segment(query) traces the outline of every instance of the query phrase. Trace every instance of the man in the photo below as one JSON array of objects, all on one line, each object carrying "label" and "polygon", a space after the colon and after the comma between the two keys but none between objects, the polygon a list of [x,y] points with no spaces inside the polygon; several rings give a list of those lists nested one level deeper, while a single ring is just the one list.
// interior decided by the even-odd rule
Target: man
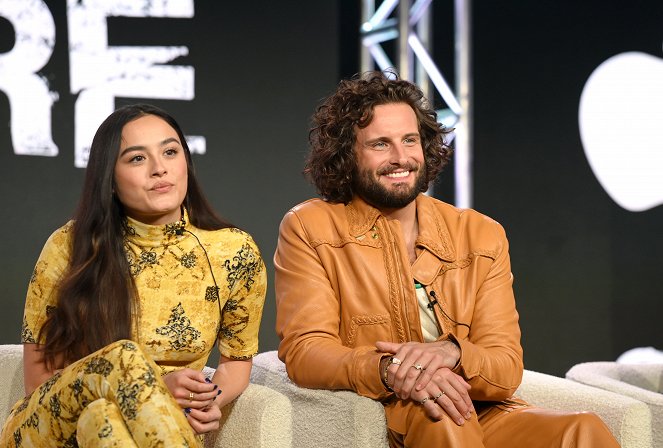
[{"label": "man", "polygon": [[500,224],[472,210],[461,210],[422,194],[448,161],[451,152],[444,142],[446,131],[437,122],[434,114],[415,85],[377,72],[345,82],[316,110],[310,135],[311,153],[304,171],[323,197],[295,206],[283,219],[275,259],[276,275],[277,329],[281,342],[278,355],[285,362],[289,376],[298,385],[311,388],[346,389],[383,402],[391,446],[461,447],[619,446],[598,416],[589,413],[563,414],[537,409],[512,396],[521,382],[523,363],[506,236]]}]

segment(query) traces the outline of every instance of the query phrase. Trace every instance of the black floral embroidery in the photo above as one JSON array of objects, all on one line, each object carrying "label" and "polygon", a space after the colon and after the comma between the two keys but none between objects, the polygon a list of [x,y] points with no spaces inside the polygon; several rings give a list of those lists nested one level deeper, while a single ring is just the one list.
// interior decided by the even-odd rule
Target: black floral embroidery
[{"label": "black floral embroidery", "polygon": [[63,446],[63,448],[78,448],[78,445],[76,437],[76,433],[73,433],[65,442]]},{"label": "black floral embroidery", "polygon": [[136,345],[132,342],[130,341],[126,341],[122,343],[122,348],[123,350],[135,352],[137,349]]},{"label": "black floral embroidery", "polygon": [[108,423],[106,422],[100,429],[98,433],[98,438],[103,439],[107,438],[111,438],[113,433],[112,429],[112,425]]},{"label": "black floral embroidery", "polygon": [[141,267],[135,260],[135,259],[129,248],[125,245],[125,253],[127,261],[129,268],[130,274],[135,277],[139,274],[142,268]]},{"label": "black floral embroidery", "polygon": [[163,234],[168,237],[171,237],[182,234],[184,230],[185,224],[183,218],[182,220],[172,223],[165,225],[163,229]]},{"label": "black floral embroidery", "polygon": [[39,388],[39,399],[37,403],[42,404],[45,396],[51,389],[60,376],[60,373],[56,373],[56,374],[42,384]]},{"label": "black floral embroidery", "polygon": [[49,409],[51,414],[55,419],[59,418],[61,410],[61,406],[60,402],[59,397],[56,393],[50,397],[49,404]]},{"label": "black floral embroidery", "polygon": [[141,387],[137,384],[129,384],[121,383],[118,385],[117,396],[118,403],[121,413],[128,419],[135,420],[137,411],[136,407],[137,403],[137,396],[141,389]]},{"label": "black floral embroidery", "polygon": [[22,436],[19,428],[14,432],[13,436],[16,447],[20,447],[22,444]]},{"label": "black floral embroidery", "polygon": [[171,347],[175,350],[180,350],[184,348],[190,348],[193,341],[197,340],[200,336],[200,332],[191,326],[191,321],[186,315],[181,303],[181,301],[172,311],[167,325],[157,328],[156,331],[158,334],[170,337],[170,341]]},{"label": "black floral embroidery", "polygon": [[197,256],[192,252],[194,251],[190,251],[190,252],[183,255],[179,260],[183,267],[191,269],[192,268],[196,266],[197,258]]},{"label": "black floral embroidery", "polygon": [[136,236],[137,234],[136,229],[132,226],[129,224],[127,220],[126,219],[123,223],[123,228],[125,237],[126,236]]},{"label": "black floral embroidery", "polygon": [[56,309],[56,307],[51,305],[47,305],[46,308],[46,314],[49,318]]},{"label": "black floral embroidery", "polygon": [[155,252],[153,251],[142,251],[140,255],[140,259],[139,263],[143,265],[151,265],[156,264],[157,260],[157,256]]},{"label": "black floral embroidery", "polygon": [[219,333],[221,338],[226,339],[231,339],[234,333],[233,332],[230,328],[223,326],[222,326]]},{"label": "black floral embroidery", "polygon": [[106,359],[101,357],[92,357],[88,362],[85,367],[85,373],[90,374],[99,374],[105,377],[109,375],[113,368],[112,363]]},{"label": "black floral embroidery", "polygon": [[129,267],[131,275],[136,276],[142,272],[145,268],[157,264],[158,262],[158,256],[154,251],[150,250],[143,250],[138,257],[138,259],[135,258],[129,246],[125,244],[125,253]]},{"label": "black floral embroidery", "polygon": [[233,299],[229,299],[226,303],[223,309],[226,312],[234,311],[237,310],[238,306],[238,301],[237,301]]},{"label": "black floral embroidery", "polygon": [[140,376],[142,377],[140,377],[148,387],[149,387],[153,386],[156,381],[156,376],[154,371],[150,366],[147,371]]},{"label": "black floral embroidery", "polygon": [[206,288],[205,299],[206,301],[213,302],[217,301],[219,298],[219,288],[215,286],[209,286]]},{"label": "black floral embroidery", "polygon": [[38,428],[39,424],[39,417],[37,413],[36,412],[32,414],[31,414],[22,425],[23,427],[27,427]]},{"label": "black floral embroidery", "polygon": [[75,398],[78,400],[83,391],[83,383],[81,378],[76,378],[69,386]]},{"label": "black floral embroidery", "polygon": [[224,265],[228,272],[227,281],[228,279],[228,288],[232,291],[238,282],[244,281],[244,287],[248,292],[255,281],[255,276],[261,271],[262,267],[261,258],[248,243],[245,243],[233,258],[232,261],[226,260]]},{"label": "black floral embroidery", "polygon": [[233,339],[241,345],[245,345],[245,341],[237,336],[239,334],[245,329],[248,324],[248,316],[236,316],[233,321],[230,325],[222,325],[219,332],[221,338],[228,340],[232,340]]},{"label": "black floral embroidery", "polygon": [[25,397],[22,402],[14,411],[14,415],[21,413],[22,411],[26,409],[29,403],[31,395],[29,395]]},{"label": "black floral embroidery", "polygon": [[27,320],[24,316],[23,321],[21,333],[21,342],[24,343],[36,343],[36,341],[34,335],[28,326]]}]

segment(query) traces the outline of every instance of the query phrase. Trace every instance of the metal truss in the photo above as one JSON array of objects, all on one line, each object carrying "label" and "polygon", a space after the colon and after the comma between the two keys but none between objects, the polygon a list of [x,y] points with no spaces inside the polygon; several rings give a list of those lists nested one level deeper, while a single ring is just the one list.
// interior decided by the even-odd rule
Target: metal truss
[{"label": "metal truss", "polygon": [[[454,131],[450,136],[454,146],[454,164],[455,204],[460,207],[472,207],[472,172],[471,167],[472,155],[471,74],[470,53],[471,49],[470,28],[471,0],[454,0],[455,48],[455,73],[456,77],[455,90],[450,87],[430,55],[432,24],[430,11],[432,0],[383,0],[376,9],[376,0],[362,0],[361,51],[361,72],[374,70],[376,63],[380,70],[395,68],[401,78],[414,82],[419,85],[432,103],[434,95],[429,86],[433,85],[447,107],[436,111],[438,116],[438,121],[447,127],[453,127]],[[396,39],[396,48],[397,66],[393,63],[381,44]]]}]

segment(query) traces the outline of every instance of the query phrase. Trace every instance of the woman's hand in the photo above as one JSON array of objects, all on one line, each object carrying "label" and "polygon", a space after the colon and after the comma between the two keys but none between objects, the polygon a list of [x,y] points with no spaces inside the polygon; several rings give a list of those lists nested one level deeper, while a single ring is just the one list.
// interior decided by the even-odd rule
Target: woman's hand
[{"label": "woman's hand", "polygon": [[196,434],[203,434],[209,432],[218,430],[220,426],[220,419],[222,415],[219,405],[219,400],[215,399],[209,407],[201,409],[187,408],[185,409],[185,413],[190,424]]},{"label": "woman's hand", "polygon": [[[251,369],[252,359],[236,360],[226,358],[222,354],[211,383],[201,372],[190,369],[184,369],[173,372],[163,377],[165,382],[173,396],[183,409],[191,426],[197,434],[201,434],[217,430],[220,426],[220,419],[222,415],[221,408],[236,398],[248,386]],[[223,393],[220,392],[223,387]]]},{"label": "woman's hand", "polygon": [[218,408],[214,403],[221,392],[218,386],[205,377],[201,371],[187,368],[175,371],[162,377],[171,394],[183,409],[199,410],[210,409],[213,405]]}]

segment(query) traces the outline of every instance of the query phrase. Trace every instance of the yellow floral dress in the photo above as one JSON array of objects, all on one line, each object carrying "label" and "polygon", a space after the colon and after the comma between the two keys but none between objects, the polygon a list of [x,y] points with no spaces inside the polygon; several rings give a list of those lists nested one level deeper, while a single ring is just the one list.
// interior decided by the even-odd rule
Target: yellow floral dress
[{"label": "yellow floral dress", "polygon": [[[138,294],[138,301],[131,341],[119,341],[69,366],[42,385],[32,394],[15,405],[4,427],[0,440],[1,446],[34,446],[40,440],[48,440],[48,446],[76,446],[78,421],[96,399],[107,400],[97,408],[116,406],[126,427],[110,419],[111,429],[84,435],[79,427],[78,441],[94,439],[97,446],[125,446],[112,439],[124,431],[134,436],[134,428],[139,428],[142,435],[149,434],[146,446],[197,446],[183,427],[190,428],[181,410],[169,394],[160,376],[186,367],[200,370],[204,367],[215,343],[223,356],[234,359],[248,359],[258,353],[258,333],[266,289],[265,267],[256,244],[248,234],[235,228],[208,231],[192,227],[185,212],[183,228],[179,223],[153,227],[128,218],[125,236],[125,251]],[[29,284],[22,328],[22,343],[34,343],[51,307],[55,307],[56,287],[68,267],[73,222],[69,222],[52,234],[43,249]],[[174,418],[177,427],[165,434],[161,418]],[[167,403],[143,409],[143,401],[161,403]],[[106,444],[98,444],[98,439],[105,439]],[[184,439],[179,443],[169,437]]]}]

